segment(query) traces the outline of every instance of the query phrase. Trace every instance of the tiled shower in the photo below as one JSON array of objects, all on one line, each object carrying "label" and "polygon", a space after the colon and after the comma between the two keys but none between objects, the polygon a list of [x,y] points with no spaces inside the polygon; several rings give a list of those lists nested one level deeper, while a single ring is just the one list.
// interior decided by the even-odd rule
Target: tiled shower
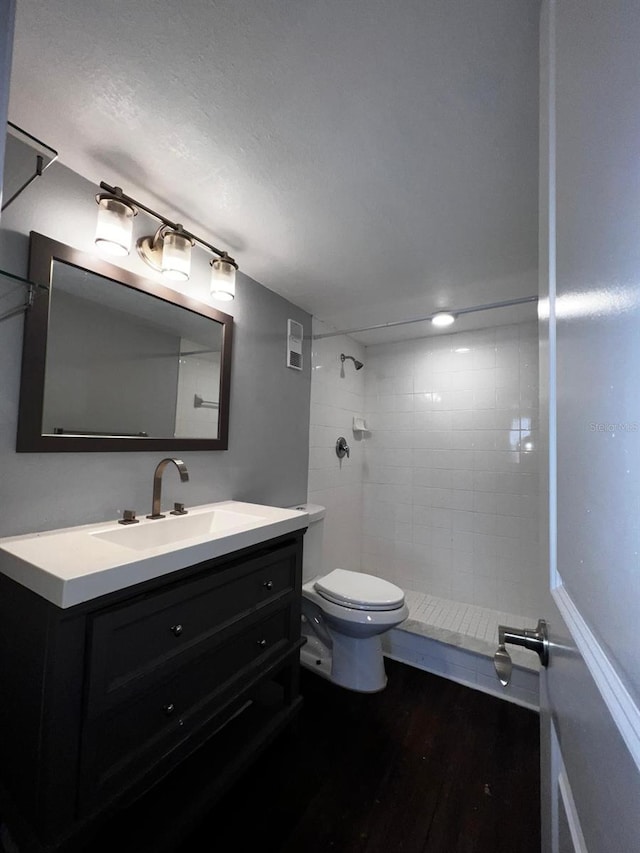
[{"label": "tiled shower", "polygon": [[[362,434],[353,434],[353,417],[362,417],[364,412],[366,366],[357,372],[352,361],[340,362],[341,352],[365,362],[365,348],[348,337],[343,335],[313,341],[312,352],[308,501],[327,507],[324,525],[323,572],[339,567],[354,571],[365,570],[362,565],[362,492],[364,459],[367,440]],[[336,440],[343,435],[350,445],[350,457],[340,460],[335,453]],[[318,334],[330,331],[314,318],[313,333]]]},{"label": "tiled shower", "polygon": [[526,323],[371,347],[366,349],[365,411],[372,433],[366,444],[363,477],[363,528],[362,565],[407,589],[531,617],[539,610],[541,579],[539,568],[539,487],[538,354],[536,323]]},{"label": "tiled shower", "polygon": [[[540,506],[539,477],[538,366],[537,324],[531,322],[364,347],[345,335],[313,341],[309,500],[327,507],[324,548],[324,571],[337,567],[366,571],[387,579],[407,590],[535,619],[544,606],[546,579],[539,553]],[[352,450],[350,459],[338,460],[333,447],[339,435],[346,436]],[[363,369],[355,372],[352,362],[340,363],[341,351],[366,363]],[[364,417],[370,433],[353,432],[353,417]],[[329,331],[315,321],[314,335]]]}]

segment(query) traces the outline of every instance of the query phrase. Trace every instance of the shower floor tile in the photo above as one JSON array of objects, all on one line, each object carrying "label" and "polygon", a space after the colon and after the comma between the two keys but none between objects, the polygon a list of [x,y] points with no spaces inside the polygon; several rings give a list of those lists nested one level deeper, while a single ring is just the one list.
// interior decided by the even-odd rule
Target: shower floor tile
[{"label": "shower floor tile", "polygon": [[[396,629],[424,636],[492,658],[498,646],[498,625],[502,624],[522,628],[536,628],[536,620],[514,614],[450,600],[411,590],[405,590],[405,600],[409,608],[409,618]],[[509,652],[515,665],[531,670],[539,671],[539,662],[537,656],[528,651],[510,646]]]}]

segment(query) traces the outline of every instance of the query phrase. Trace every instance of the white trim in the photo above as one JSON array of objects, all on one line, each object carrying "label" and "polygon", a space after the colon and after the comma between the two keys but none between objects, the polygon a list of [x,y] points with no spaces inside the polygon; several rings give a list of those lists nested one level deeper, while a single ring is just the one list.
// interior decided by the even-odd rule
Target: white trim
[{"label": "white trim", "polygon": [[[541,780],[543,785],[548,785],[547,796],[550,802],[549,813],[549,824],[550,838],[543,838],[542,850],[546,853],[560,853],[559,848],[560,835],[559,822],[559,793],[558,786],[560,774],[564,767],[563,759],[561,753],[556,729],[553,718],[550,714],[547,718],[549,729],[549,762],[548,766],[549,778]],[[550,848],[547,852],[545,842],[550,842]]]},{"label": "white trim", "polygon": [[560,833],[560,804],[562,804],[564,814],[571,839],[573,853],[588,853],[569,779],[566,770],[555,726],[552,719],[550,719],[551,781],[552,794],[551,839],[551,853],[568,853],[568,851],[560,850]]},{"label": "white trim", "polygon": [[552,592],[553,597],[601,695],[639,771],[640,769],[640,709],[621,680],[613,664],[580,613],[558,575],[560,583]]},{"label": "white trim", "polygon": [[556,310],[557,283],[556,279],[557,241],[556,204],[556,7],[555,0],[550,0],[548,19],[548,77],[546,89],[548,114],[547,166],[548,170],[547,185],[548,201],[547,242],[547,293],[549,314],[547,327],[548,341],[548,431],[549,543],[549,556],[550,588],[552,589],[558,584],[557,565],[557,351]]},{"label": "white trim", "polygon": [[588,853],[587,847],[581,827],[578,814],[567,774],[563,764],[558,777],[558,790],[563,804],[572,843],[573,849],[576,853]]}]

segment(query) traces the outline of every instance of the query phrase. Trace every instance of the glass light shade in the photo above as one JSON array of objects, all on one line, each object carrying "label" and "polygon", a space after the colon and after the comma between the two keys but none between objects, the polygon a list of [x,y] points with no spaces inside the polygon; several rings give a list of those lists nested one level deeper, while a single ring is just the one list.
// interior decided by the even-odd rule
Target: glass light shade
[{"label": "glass light shade", "polygon": [[95,239],[95,244],[101,252],[114,255],[125,256],[129,254],[133,230],[133,218],[136,212],[130,205],[115,198],[103,197],[98,202],[98,215]]},{"label": "glass light shade", "polygon": [[234,300],[235,294],[235,289],[236,267],[223,259],[214,259],[211,263],[212,270],[210,292],[211,296],[217,299],[228,301]]},{"label": "glass light shade", "polygon": [[179,231],[168,231],[163,237],[162,264],[162,273],[166,278],[177,281],[186,281],[190,278],[191,255],[192,244],[191,240]]},{"label": "glass light shade", "polygon": [[440,312],[433,315],[431,320],[432,324],[437,327],[445,327],[450,325],[455,322],[455,316],[448,312]]}]

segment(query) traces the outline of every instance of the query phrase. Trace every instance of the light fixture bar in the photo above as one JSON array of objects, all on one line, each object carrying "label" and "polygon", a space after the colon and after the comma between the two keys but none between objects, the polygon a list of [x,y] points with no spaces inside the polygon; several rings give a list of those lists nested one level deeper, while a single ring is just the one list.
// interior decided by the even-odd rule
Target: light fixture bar
[{"label": "light fixture bar", "polygon": [[148,214],[154,217],[173,231],[179,231],[187,237],[205,247],[228,263],[232,264],[237,268],[235,260],[222,250],[185,229],[181,224],[172,221],[130,196],[124,193],[120,187],[112,186],[103,181],[98,186],[118,199],[144,211]]},{"label": "light fixture bar", "polygon": [[[315,335],[312,336],[314,340],[383,329],[400,326],[431,321],[435,315],[443,313],[442,311],[436,311],[429,315],[411,319],[398,321],[393,321],[381,324],[364,327],[354,328]],[[508,307],[527,303],[538,302],[538,295],[519,298],[460,309],[453,309],[446,312],[456,316],[466,314],[482,311]]]}]

